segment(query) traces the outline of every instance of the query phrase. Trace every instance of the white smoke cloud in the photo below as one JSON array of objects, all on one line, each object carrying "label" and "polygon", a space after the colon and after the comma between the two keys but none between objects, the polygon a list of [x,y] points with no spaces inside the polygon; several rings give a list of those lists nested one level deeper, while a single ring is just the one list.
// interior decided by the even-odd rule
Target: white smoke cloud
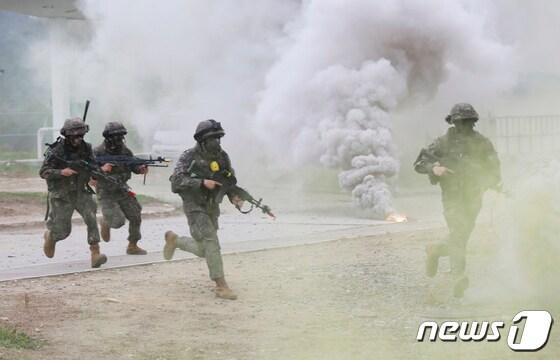
[{"label": "white smoke cloud", "polygon": [[[378,217],[392,211],[391,188],[399,171],[391,114],[402,105],[440,95],[462,101],[465,94],[485,94],[511,86],[511,49],[498,42],[491,22],[498,11],[486,2],[474,0],[465,2],[400,0],[378,2],[355,0],[350,3],[333,0],[288,1],[274,0],[232,2],[223,0],[209,2],[170,0],[156,4],[149,0],[126,1],[104,1],[82,0],[81,7],[88,21],[86,36],[55,45],[55,50],[61,53],[72,81],[71,92],[75,100],[95,99],[89,119],[100,124],[110,120],[123,120],[147,141],[156,129],[174,129],[185,138],[184,146],[192,144],[191,133],[198,121],[213,117],[224,124],[233,154],[255,153],[265,148],[273,163],[289,167],[314,162],[340,170],[339,181],[342,188],[352,191],[356,204]],[[63,31],[77,32],[81,26],[65,24]]]},{"label": "white smoke cloud", "polygon": [[510,77],[503,74],[509,66],[510,49],[494,40],[488,30],[485,17],[473,6],[467,7],[458,2],[438,1],[392,1],[376,2],[357,0],[349,4],[333,0],[311,1],[306,3],[301,17],[290,35],[293,40],[269,72],[256,115],[256,125],[260,135],[268,139],[269,151],[290,165],[318,161],[327,166],[340,169],[339,182],[344,189],[351,190],[356,203],[374,216],[383,217],[392,212],[391,185],[398,173],[399,166],[392,133],[391,113],[402,101],[433,96],[450,76],[455,82],[474,73],[493,82],[492,88],[504,88],[512,84]]},{"label": "white smoke cloud", "polygon": [[64,22],[59,25],[69,40],[72,34],[79,31],[87,33],[83,38],[54,44],[55,50],[68,66],[64,68],[72,79],[71,93],[75,101],[93,97],[90,120],[104,123],[112,119],[118,119],[137,129],[144,139],[150,139],[154,130],[165,129],[184,133],[185,145],[192,144],[192,132],[199,121],[212,118],[222,121],[228,133],[243,133],[239,127],[254,110],[255,94],[262,87],[264,75],[276,56],[275,49],[286,23],[298,8],[297,2],[268,0],[255,2],[246,0],[232,2],[224,0],[206,2],[197,1],[167,0],[161,3],[147,0],[119,1],[82,0],[79,5],[88,22]]},{"label": "white smoke cloud", "polygon": [[557,239],[560,229],[560,192],[557,185],[560,180],[560,162],[552,157],[526,160],[518,169],[517,182],[510,185],[510,197],[499,199],[494,218],[498,237],[496,253],[500,255],[493,261],[489,272],[491,288],[488,292],[524,301],[530,300],[545,305],[556,305],[560,296],[560,286],[557,280],[560,275],[560,265],[558,261],[560,254],[560,244]]}]

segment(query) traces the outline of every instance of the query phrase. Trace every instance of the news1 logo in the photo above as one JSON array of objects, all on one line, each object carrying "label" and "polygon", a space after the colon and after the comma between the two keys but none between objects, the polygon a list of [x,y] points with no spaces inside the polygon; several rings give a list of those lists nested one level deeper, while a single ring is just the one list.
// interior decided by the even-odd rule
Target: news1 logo
[{"label": "news1 logo", "polygon": [[[453,342],[459,340],[466,342],[474,341],[475,342],[485,341],[492,342],[501,340],[501,331],[505,326],[504,322],[500,321],[490,322],[486,321],[480,322],[466,322],[446,321],[439,325],[433,321],[427,321],[420,324],[417,336],[417,341],[424,342],[427,333],[429,341],[434,342],[438,339],[445,342]],[[513,317],[507,338],[507,345],[514,351],[537,351],[543,348],[547,344],[550,334],[553,321],[551,314],[549,312],[540,310],[528,310],[520,312]],[[521,325],[524,321],[524,326],[521,332]]]}]

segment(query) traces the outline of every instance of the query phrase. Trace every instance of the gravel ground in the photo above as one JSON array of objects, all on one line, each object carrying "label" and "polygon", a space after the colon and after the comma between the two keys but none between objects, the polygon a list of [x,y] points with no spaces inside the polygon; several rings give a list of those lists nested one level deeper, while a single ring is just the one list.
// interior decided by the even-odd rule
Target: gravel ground
[{"label": "gravel ground", "polygon": [[536,298],[520,298],[509,292],[493,269],[498,252],[491,229],[482,227],[475,234],[470,245],[469,265],[472,286],[463,300],[452,299],[449,289],[448,263],[442,262],[442,273],[432,281],[423,276],[424,244],[442,236],[441,232],[429,231],[334,241],[319,244],[228,255],[224,259],[229,281],[240,297],[236,302],[214,298],[204,262],[198,259],[38,279],[0,283],[0,323],[12,325],[46,342],[40,350],[0,349],[0,359],[339,359],[448,359],[557,358],[560,346],[554,326],[548,346],[536,353],[514,353],[507,347],[505,331],[501,341],[469,343],[416,342],[417,326],[425,320],[442,321],[448,319],[505,321],[507,329],[515,312],[544,304]]}]

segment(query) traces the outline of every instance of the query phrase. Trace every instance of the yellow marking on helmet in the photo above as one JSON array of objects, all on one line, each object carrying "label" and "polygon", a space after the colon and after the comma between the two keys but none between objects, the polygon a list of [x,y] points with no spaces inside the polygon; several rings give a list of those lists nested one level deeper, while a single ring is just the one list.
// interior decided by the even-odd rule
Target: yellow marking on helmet
[{"label": "yellow marking on helmet", "polygon": [[212,161],[210,164],[210,170],[213,172],[218,172],[220,169],[219,163],[216,161]]}]

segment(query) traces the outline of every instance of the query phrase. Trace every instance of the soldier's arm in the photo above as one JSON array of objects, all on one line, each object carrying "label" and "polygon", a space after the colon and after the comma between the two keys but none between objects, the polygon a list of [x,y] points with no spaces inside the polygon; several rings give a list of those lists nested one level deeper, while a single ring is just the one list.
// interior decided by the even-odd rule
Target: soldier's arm
[{"label": "soldier's arm", "polygon": [[[416,160],[413,165],[416,172],[429,175],[433,174],[432,170],[434,166],[437,162],[436,155],[440,153],[441,141],[438,137],[432,144],[431,144],[426,148],[422,149]],[[430,156],[431,153],[434,156]]]},{"label": "soldier's arm", "polygon": [[181,189],[185,190],[192,189],[199,189],[202,187],[203,179],[196,177],[192,177],[189,172],[191,165],[195,159],[192,151],[185,151],[181,156],[178,161],[173,173],[170,179],[173,183],[175,187]]},{"label": "soldier's arm", "polygon": [[57,149],[53,148],[47,151],[45,158],[39,172],[40,177],[47,180],[58,179],[63,178],[63,175],[61,173],[62,169],[58,165],[55,156]]}]

